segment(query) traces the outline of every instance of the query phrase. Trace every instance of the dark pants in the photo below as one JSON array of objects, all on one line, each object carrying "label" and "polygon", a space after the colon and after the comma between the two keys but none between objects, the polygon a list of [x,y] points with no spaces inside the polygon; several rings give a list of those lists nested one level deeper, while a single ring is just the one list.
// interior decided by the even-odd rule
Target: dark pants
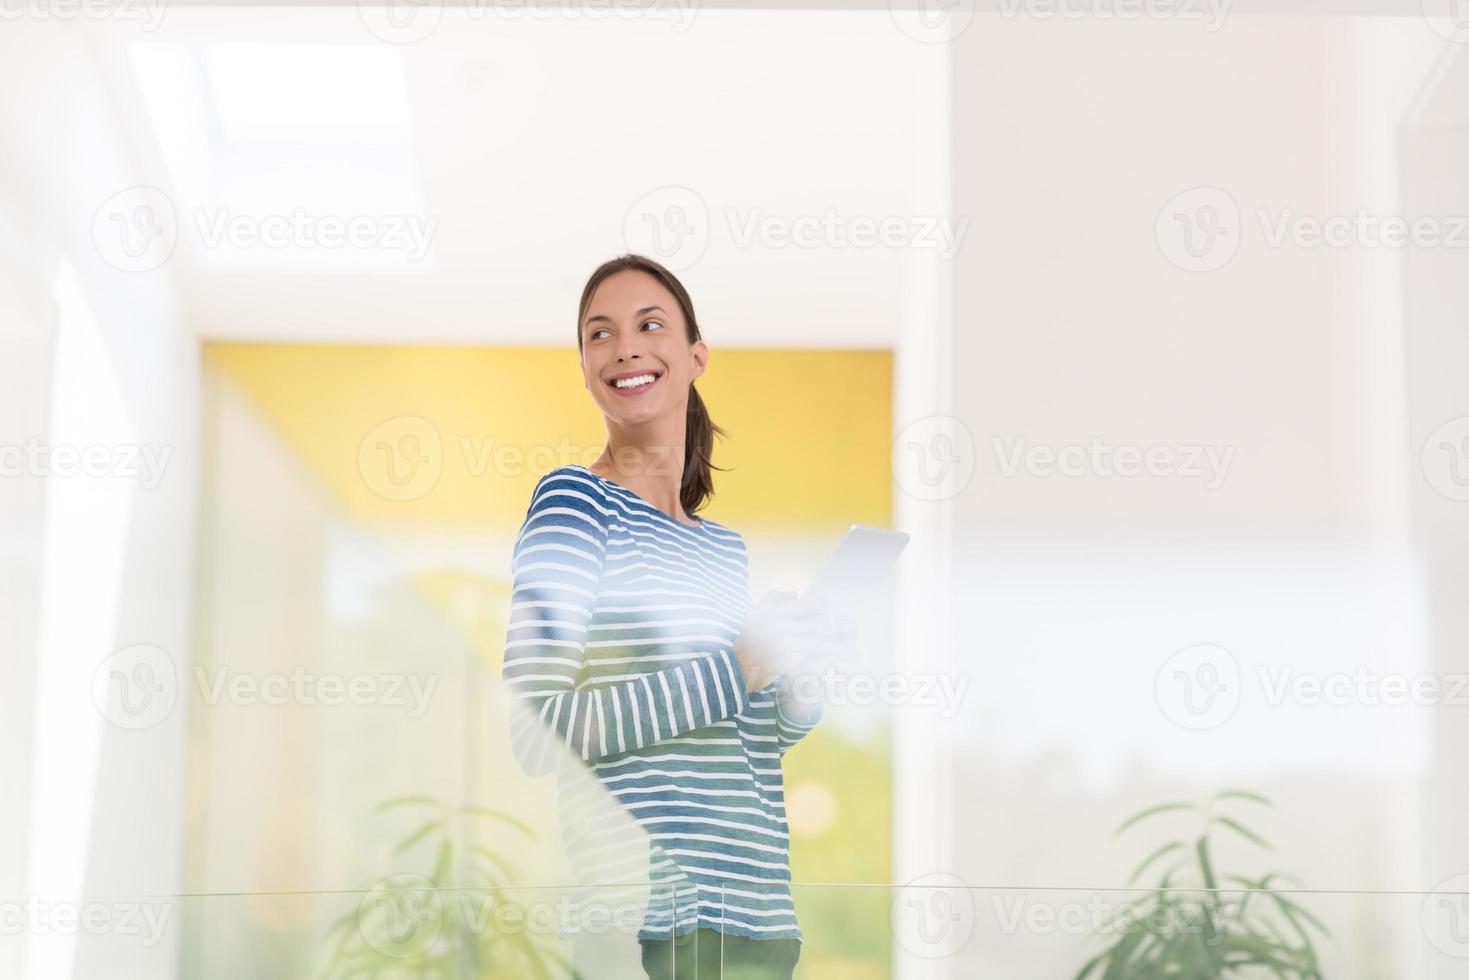
[{"label": "dark pants", "polygon": [[792,980],[793,969],[799,959],[801,943],[796,940],[756,940],[701,928],[671,940],[642,941],[638,950],[642,968],[634,967],[620,942],[609,948],[604,937],[583,938],[573,944],[571,980],[632,980],[635,974],[655,980]]},{"label": "dark pants", "polygon": [[790,980],[800,955],[800,942],[796,940],[761,940],[735,935],[726,935],[707,928],[699,928],[691,933],[668,940],[646,941],[642,942],[642,963],[649,980]]}]

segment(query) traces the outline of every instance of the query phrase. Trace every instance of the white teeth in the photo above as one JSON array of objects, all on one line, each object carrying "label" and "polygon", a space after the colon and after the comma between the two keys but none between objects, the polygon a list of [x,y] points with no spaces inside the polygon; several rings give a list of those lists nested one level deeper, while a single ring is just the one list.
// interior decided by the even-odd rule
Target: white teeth
[{"label": "white teeth", "polygon": [[645,374],[626,378],[616,379],[613,383],[616,388],[629,388],[651,383],[656,380],[654,374]]}]

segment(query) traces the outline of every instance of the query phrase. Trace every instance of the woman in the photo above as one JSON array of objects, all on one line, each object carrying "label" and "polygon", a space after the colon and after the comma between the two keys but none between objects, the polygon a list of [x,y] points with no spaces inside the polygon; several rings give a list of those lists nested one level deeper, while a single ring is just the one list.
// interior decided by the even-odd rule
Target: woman
[{"label": "woman", "polygon": [[[815,601],[776,591],[752,604],[744,538],[720,522],[693,517],[712,493],[710,455],[715,427],[694,385],[709,363],[690,299],[681,283],[657,262],[628,254],[601,265],[584,287],[578,317],[578,343],[586,388],[605,417],[609,444],[591,466],[563,465],[539,479],[514,549],[512,604],[503,675],[520,710],[512,732],[517,755],[529,773],[542,773],[555,753],[577,757],[646,834],[641,868],[654,884],[639,934],[644,972],[651,978],[790,978],[803,941],[792,903],[781,759],[818,721],[822,711],[817,685],[805,682],[848,642]],[[579,949],[581,970],[591,967]]]}]

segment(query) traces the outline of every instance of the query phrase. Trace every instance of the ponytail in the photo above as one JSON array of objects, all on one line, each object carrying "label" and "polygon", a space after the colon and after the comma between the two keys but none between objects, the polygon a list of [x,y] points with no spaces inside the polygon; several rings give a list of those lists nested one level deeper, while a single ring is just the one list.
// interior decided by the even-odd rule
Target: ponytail
[{"label": "ponytail", "polygon": [[712,466],[711,458],[715,433],[724,435],[725,431],[713,422],[695,386],[690,383],[687,410],[685,460],[680,492],[680,500],[685,511],[690,514],[696,513],[713,493],[711,470]]}]

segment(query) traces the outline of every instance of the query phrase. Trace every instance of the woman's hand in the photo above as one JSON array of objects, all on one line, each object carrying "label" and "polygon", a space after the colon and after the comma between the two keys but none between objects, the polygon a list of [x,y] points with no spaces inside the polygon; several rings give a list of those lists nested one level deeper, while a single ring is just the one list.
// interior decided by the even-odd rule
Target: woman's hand
[{"label": "woman's hand", "polygon": [[765,594],[753,607],[734,646],[736,658],[745,676],[745,685],[748,693],[762,689],[781,676],[820,663],[842,660],[851,648],[852,639],[849,621],[835,615],[829,604],[818,595],[797,596],[794,591],[774,590]]}]

